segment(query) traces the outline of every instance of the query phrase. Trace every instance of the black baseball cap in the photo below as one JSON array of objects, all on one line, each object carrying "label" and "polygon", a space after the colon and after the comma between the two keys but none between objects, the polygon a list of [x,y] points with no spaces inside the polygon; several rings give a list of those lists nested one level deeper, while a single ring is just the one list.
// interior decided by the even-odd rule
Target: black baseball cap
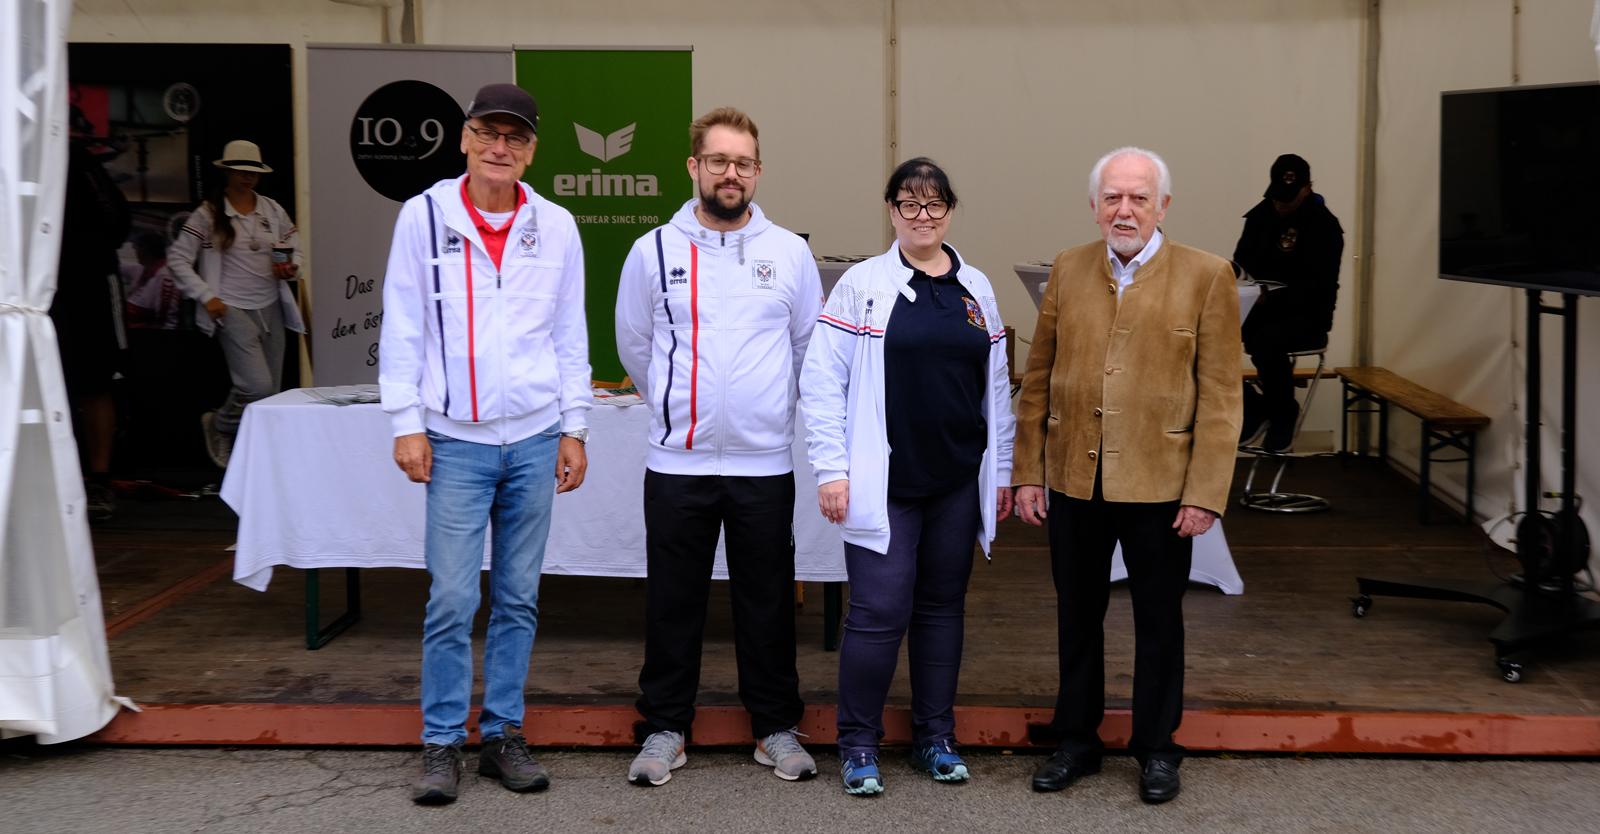
[{"label": "black baseball cap", "polygon": [[468,118],[475,118],[497,113],[510,115],[527,123],[531,130],[537,135],[538,116],[537,103],[527,91],[513,84],[507,83],[496,83],[484,86],[477,92],[468,108]]},{"label": "black baseball cap", "polygon": [[1303,188],[1311,182],[1310,166],[1303,158],[1294,154],[1284,154],[1277,158],[1271,168],[1271,181],[1263,196],[1267,199],[1285,203],[1292,202]]}]

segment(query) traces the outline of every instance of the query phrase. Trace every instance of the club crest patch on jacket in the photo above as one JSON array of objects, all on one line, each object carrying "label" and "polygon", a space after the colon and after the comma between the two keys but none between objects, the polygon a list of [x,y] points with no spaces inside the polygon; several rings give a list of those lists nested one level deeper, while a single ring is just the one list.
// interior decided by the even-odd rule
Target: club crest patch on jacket
[{"label": "club crest patch on jacket", "polygon": [[987,331],[987,324],[981,306],[971,298],[963,297],[967,312],[968,323],[976,327]]},{"label": "club crest patch on jacket", "polygon": [[775,289],[776,273],[774,262],[769,260],[755,260],[753,268],[753,288],[758,289]]},{"label": "club crest patch on jacket", "polygon": [[530,226],[525,226],[519,233],[518,238],[519,252],[522,257],[537,257],[540,241],[539,232]]}]

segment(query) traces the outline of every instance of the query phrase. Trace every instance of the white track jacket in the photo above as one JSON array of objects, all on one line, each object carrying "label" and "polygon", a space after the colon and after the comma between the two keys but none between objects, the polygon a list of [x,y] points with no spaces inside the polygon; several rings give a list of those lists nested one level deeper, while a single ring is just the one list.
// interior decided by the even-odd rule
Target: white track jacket
[{"label": "white track jacket", "polygon": [[498,271],[463,203],[463,178],[442,181],[405,203],[397,221],[383,290],[384,316],[380,347],[380,381],[383,409],[391,414],[395,437],[431,430],[462,440],[493,446],[517,442],[547,429],[559,419],[563,431],[582,428],[592,400],[584,300],[584,263],[581,241],[572,215],[519,182],[525,199],[513,219]]},{"label": "white track jacket", "polygon": [[666,474],[750,476],[780,475],[794,471],[792,450],[799,373],[822,301],[820,276],[805,240],[771,223],[753,203],[749,224],[734,233],[704,229],[693,211],[699,200],[691,200],[666,224],[638,239],[627,256],[620,279],[616,311],[616,333],[620,360],[652,411],[647,468]]},{"label": "white track jacket", "polygon": [[[808,430],[809,457],[819,485],[843,479],[849,480],[849,501],[841,532],[845,541],[886,554],[890,540],[887,500],[890,448],[887,442],[883,340],[898,293],[916,300],[908,283],[914,272],[902,263],[897,243],[886,252],[846,270],[828,299],[806,356],[801,377],[802,406]],[[1004,329],[989,279],[962,259],[957,279],[979,302],[991,340],[989,393],[983,404],[989,442],[979,472],[979,498],[982,523],[978,541],[986,554],[995,535],[998,487],[1010,487],[1015,419],[1010,407],[1011,391]]]}]

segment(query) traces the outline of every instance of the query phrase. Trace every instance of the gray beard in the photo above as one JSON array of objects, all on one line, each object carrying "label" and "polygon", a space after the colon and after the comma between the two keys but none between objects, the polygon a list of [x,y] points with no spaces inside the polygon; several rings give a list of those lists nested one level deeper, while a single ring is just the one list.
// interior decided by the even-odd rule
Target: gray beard
[{"label": "gray beard", "polygon": [[1121,243],[1112,242],[1108,237],[1107,244],[1115,252],[1122,255],[1131,256],[1137,255],[1147,245],[1147,241],[1141,236]]}]

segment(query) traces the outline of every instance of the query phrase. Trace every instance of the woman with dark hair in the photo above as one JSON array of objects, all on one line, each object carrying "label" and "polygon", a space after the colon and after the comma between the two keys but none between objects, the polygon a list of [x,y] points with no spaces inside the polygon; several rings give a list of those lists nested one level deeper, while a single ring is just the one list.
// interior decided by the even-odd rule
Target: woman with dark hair
[{"label": "woman with dark hair", "polygon": [[957,198],[945,172],[927,158],[902,163],[889,180],[884,199],[897,240],[886,253],[850,268],[831,293],[809,346],[801,377],[802,402],[822,513],[842,528],[852,595],[840,651],[838,741],[846,793],[857,795],[880,793],[885,785],[877,764],[884,706],[903,638],[908,636],[912,703],[913,764],[939,781],[964,781],[969,770],[954,749],[954,704],[963,644],[964,602],[976,543],[987,551],[997,523],[1011,512],[1011,451],[1014,426],[1004,332],[990,282],[944,241]]},{"label": "woman with dark hair", "polygon": [[197,325],[207,333],[218,336],[234,386],[221,407],[201,417],[208,452],[218,467],[226,467],[242,413],[246,405],[279,392],[287,331],[305,332],[298,306],[286,282],[296,277],[302,261],[297,229],[281,205],[254,190],[262,174],[271,173],[254,142],[230,141],[215,166],[224,170],[225,182],[189,217],[168,252],[168,265],[183,294],[202,304],[206,315],[196,315]]}]

